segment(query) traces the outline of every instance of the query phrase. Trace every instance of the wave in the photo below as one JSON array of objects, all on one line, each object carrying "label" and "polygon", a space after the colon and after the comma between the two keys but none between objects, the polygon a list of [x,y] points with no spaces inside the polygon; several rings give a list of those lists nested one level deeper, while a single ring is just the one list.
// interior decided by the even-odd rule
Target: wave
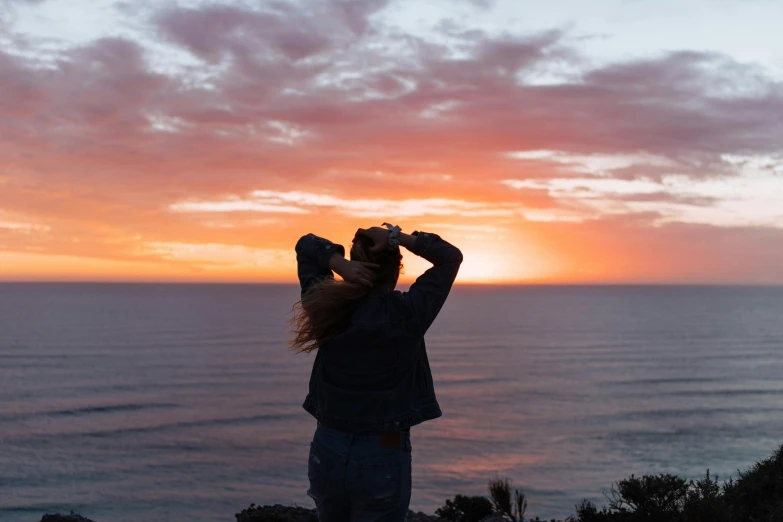
[{"label": "wave", "polygon": [[177,408],[179,405],[171,403],[129,403],[127,404],[104,405],[98,406],[89,406],[65,409],[34,412],[4,414],[0,414],[0,420],[5,421],[10,421],[27,420],[40,417],[66,417],[105,413],[140,411],[151,410],[165,408]]}]

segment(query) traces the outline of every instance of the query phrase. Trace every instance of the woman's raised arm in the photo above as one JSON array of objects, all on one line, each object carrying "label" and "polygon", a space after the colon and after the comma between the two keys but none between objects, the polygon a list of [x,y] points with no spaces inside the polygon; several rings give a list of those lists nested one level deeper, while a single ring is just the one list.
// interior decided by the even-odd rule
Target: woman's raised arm
[{"label": "woman's raised arm", "polygon": [[298,276],[300,282],[302,298],[317,282],[333,277],[332,266],[332,257],[335,253],[344,258],[345,250],[343,246],[310,233],[301,237],[295,246]]},{"label": "woman's raised arm", "polygon": [[433,233],[420,232],[413,235],[400,233],[399,238],[400,243],[413,253],[431,262],[434,265],[418,277],[404,296],[404,301],[411,310],[415,328],[420,335],[424,335],[440,311],[448,296],[463,259],[463,255],[459,249]]}]

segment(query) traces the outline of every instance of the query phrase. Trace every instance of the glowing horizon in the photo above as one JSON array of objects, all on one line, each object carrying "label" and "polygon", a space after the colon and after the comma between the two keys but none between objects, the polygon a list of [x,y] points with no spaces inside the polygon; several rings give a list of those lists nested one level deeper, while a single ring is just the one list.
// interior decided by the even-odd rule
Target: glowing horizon
[{"label": "glowing horizon", "polygon": [[[775,21],[783,18],[783,3],[725,0],[717,10],[707,0],[661,1],[654,5],[607,0],[591,3],[563,0],[525,7],[511,0],[434,1],[424,6],[412,0],[291,0],[250,7],[236,0],[143,4],[74,0],[66,7],[53,1],[0,0],[0,281],[295,282],[295,240],[309,231],[347,246],[356,228],[388,222],[439,234],[461,248],[466,258],[457,283],[569,283],[782,284],[783,276],[783,39]],[[406,284],[429,265],[404,252]],[[657,36],[664,22],[670,35],[664,45]]]}]

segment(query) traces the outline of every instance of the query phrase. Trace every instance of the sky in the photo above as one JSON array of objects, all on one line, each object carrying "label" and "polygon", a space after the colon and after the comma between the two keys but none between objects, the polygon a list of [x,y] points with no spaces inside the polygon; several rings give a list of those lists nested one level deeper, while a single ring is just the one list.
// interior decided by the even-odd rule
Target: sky
[{"label": "sky", "polygon": [[[783,2],[775,0],[446,0],[322,0],[226,1],[0,0],[0,280],[293,282],[297,279],[293,247],[300,236],[311,232],[348,246],[356,229],[393,222],[406,231],[432,231],[461,248],[464,258],[458,283],[572,283],[783,284],[783,31]],[[417,277],[429,264],[407,252],[403,282]]]}]

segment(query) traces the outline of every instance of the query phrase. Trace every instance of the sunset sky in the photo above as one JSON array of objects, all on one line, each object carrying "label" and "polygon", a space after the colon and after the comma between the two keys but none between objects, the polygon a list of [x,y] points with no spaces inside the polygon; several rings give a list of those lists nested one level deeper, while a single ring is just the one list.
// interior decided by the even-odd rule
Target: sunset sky
[{"label": "sunset sky", "polygon": [[[235,281],[295,281],[294,243],[308,231],[348,245],[356,228],[390,223],[436,233],[460,247],[465,258],[458,282],[723,283],[783,283],[783,2],[776,0],[471,0],[332,0],[203,2],[187,0],[0,0],[0,280]],[[408,281],[428,266],[410,253],[404,256]]]}]

